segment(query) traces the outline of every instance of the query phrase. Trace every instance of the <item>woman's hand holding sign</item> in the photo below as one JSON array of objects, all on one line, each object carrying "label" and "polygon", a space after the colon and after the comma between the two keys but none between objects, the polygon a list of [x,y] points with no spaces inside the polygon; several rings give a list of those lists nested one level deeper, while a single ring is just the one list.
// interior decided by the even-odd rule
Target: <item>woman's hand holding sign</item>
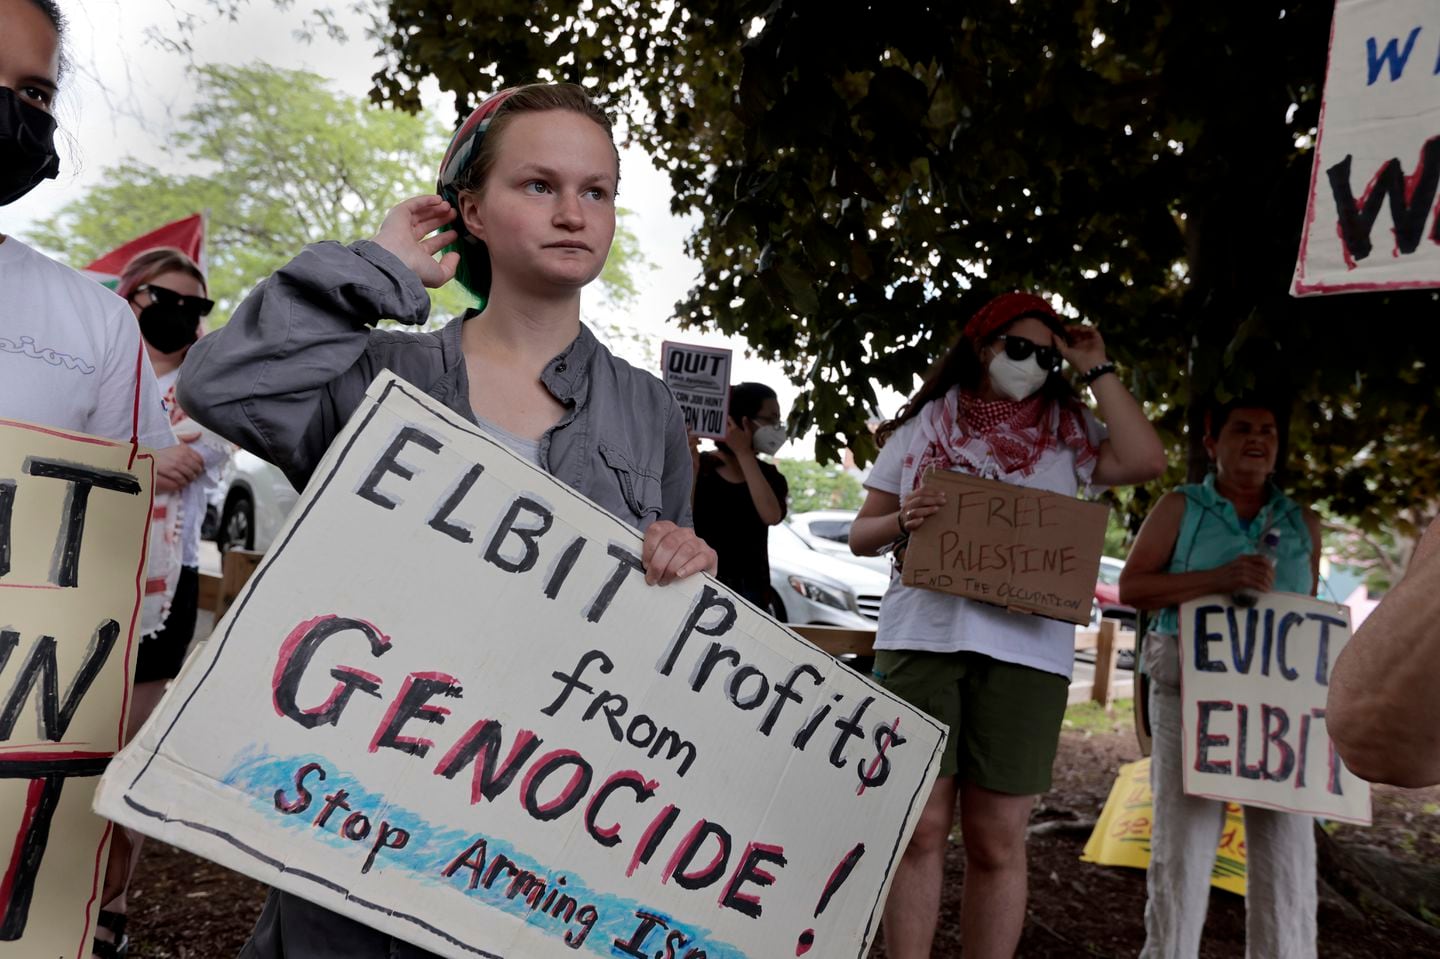
[{"label": "woman's hand holding sign", "polygon": [[665,585],[701,572],[716,573],[718,566],[717,553],[694,533],[693,529],[682,527],[670,521],[661,520],[651,524],[645,531],[642,549],[642,558],[646,572],[646,582],[650,585]]},{"label": "woman's hand holding sign", "polygon": [[946,502],[946,494],[943,490],[927,481],[918,487],[905,500],[898,513],[898,525],[904,535],[909,535],[919,528],[927,518],[941,510]]},{"label": "woman's hand holding sign", "polygon": [[892,548],[897,541],[905,539],[946,504],[946,493],[936,485],[921,483],[902,503],[896,494],[871,489],[856,519],[852,522],[849,539],[852,550],[858,555],[876,555]]}]

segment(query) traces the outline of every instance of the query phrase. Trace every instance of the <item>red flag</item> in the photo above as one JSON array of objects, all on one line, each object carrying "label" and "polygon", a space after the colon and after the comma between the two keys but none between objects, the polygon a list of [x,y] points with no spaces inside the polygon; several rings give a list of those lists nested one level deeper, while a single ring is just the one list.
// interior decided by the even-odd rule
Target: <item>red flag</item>
[{"label": "red flag", "polygon": [[82,272],[92,275],[96,280],[112,289],[117,285],[119,276],[131,259],[143,252],[159,247],[173,247],[181,250],[198,264],[202,262],[205,228],[205,216],[198,213],[168,224],[128,242],[97,259],[83,268]]}]

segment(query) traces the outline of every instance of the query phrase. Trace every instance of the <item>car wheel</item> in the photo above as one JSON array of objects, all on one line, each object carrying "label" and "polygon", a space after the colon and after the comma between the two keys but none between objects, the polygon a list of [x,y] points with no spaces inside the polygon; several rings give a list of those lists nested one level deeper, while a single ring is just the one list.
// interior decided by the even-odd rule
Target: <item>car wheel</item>
[{"label": "car wheel", "polygon": [[764,606],[765,612],[778,622],[788,622],[786,611],[780,598],[772,588],[767,593]]},{"label": "car wheel", "polygon": [[201,529],[201,540],[212,542],[217,541],[220,521],[220,509],[213,503],[207,503],[206,510]]},{"label": "car wheel", "polygon": [[254,504],[248,493],[237,490],[232,492],[225,505],[216,539],[217,545],[222,553],[232,549],[254,550]]}]

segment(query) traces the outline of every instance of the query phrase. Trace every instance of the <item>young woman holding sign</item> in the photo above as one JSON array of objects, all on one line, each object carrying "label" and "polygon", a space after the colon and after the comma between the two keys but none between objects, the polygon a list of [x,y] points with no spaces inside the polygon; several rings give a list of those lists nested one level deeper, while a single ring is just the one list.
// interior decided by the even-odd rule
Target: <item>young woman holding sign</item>
[{"label": "young woman holding sign", "polygon": [[[1211,872],[1225,815],[1223,802],[1186,795],[1183,790],[1178,605],[1209,594],[1257,594],[1274,590],[1315,595],[1321,542],[1317,514],[1293,502],[1271,482],[1280,444],[1275,407],[1261,400],[1242,399],[1209,413],[1204,443],[1215,471],[1201,483],[1183,486],[1160,500],[1139,533],[1119,582],[1121,602],[1160,612],[1145,639],[1143,665],[1150,677],[1151,779],[1154,804],[1143,958],[1178,959],[1197,956],[1208,903]],[[1312,818],[1248,806],[1244,808],[1247,862],[1247,955],[1295,959],[1316,955],[1316,878]],[[1260,554],[1260,543],[1270,536],[1274,563]]]},{"label": "young woman holding sign", "polygon": [[[580,291],[600,274],[614,237],[618,158],[607,117],[578,86],[539,84],[500,91],[484,102],[459,128],[441,164],[437,196],[412,198],[391,210],[373,241],[311,245],[250,295],[226,327],[199,340],[185,362],[180,383],[180,402],[196,419],[284,469],[296,486],[304,483],[377,374],[390,369],[491,433],[496,439],[643,532],[646,581],[656,585],[715,568],[715,553],[689,529],[692,469],[682,414],[664,383],[612,356],[579,320]],[[243,957],[421,957],[429,954],[287,894],[272,893]],[[426,292],[458,276],[483,305],[436,332],[415,334],[372,329],[382,317],[423,324],[430,308]]]},{"label": "young woman holding sign", "polygon": [[[941,772],[894,879],[884,918],[887,949],[893,959],[929,958],[938,914],[945,852],[958,798],[966,855],[966,876],[961,921],[966,957],[1011,957],[1022,931],[1027,891],[1025,833],[1034,798],[1048,789],[1073,661],[1074,625],[1017,613],[939,592],[904,586],[896,574],[883,601],[876,643],[875,676],[889,689],[952,727]],[[1074,495],[1081,485],[1125,485],[1153,479],[1165,469],[1164,447],[1108,360],[1101,335],[1093,327],[1065,326],[1046,301],[1030,294],[1006,293],[987,303],[966,325],[960,339],[895,419],[882,425],[876,436],[882,451],[866,484],[869,493],[849,536],[855,553],[874,555],[909,537],[945,504],[945,493],[923,481],[929,469],[960,471],[1024,487]],[[1067,361],[1094,393],[1109,436],[1059,373]]]},{"label": "young woman holding sign", "polygon": [[[186,446],[203,460],[204,472],[173,495],[157,498],[150,547],[153,557],[162,547],[157,529],[165,523],[160,510],[179,510],[171,561],[178,565],[173,593],[163,627],[144,636],[135,660],[133,693],[127,724],[127,742],[132,739],[156,708],[170,681],[178,675],[197,627],[199,591],[199,553],[207,493],[219,482],[233,449],[212,437],[204,440],[175,402],[175,385],[185,353],[201,334],[202,319],[212,307],[205,278],[198,265],[179,249],[159,248],[140,253],[125,266],[116,291],[131,307],[174,429]],[[112,836],[104,892],[109,929],[126,924],[112,917],[128,915],[127,888],[139,858],[143,836],[118,826]]]}]

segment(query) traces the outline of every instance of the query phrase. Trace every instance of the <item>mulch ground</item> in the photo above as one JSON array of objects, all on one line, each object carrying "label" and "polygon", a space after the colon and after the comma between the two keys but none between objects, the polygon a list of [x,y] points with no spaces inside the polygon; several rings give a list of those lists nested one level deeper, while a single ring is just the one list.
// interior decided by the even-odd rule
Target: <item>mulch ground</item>
[{"label": "mulch ground", "polygon": [[[1143,942],[1144,872],[1084,864],[1078,860],[1086,840],[1084,834],[1059,832],[1030,840],[1030,910],[1018,955],[1024,957],[1136,956]],[[262,885],[158,842],[146,844],[133,890],[131,930],[136,959],[212,959],[237,953],[258,913],[266,891]],[[1132,729],[1119,720],[1108,729],[1063,732],[1052,791],[1038,804],[1037,819],[1094,820],[1101,810],[1119,766],[1140,757]],[[1374,827],[1339,826],[1334,834],[1341,842],[1375,845],[1408,862],[1440,864],[1440,788],[1410,791],[1376,787]],[[1412,928],[1369,920],[1336,898],[1322,897],[1319,918],[1320,956],[1326,959],[1371,959],[1438,955],[1433,947],[1420,944]],[[1201,956],[1207,959],[1230,959],[1244,955],[1244,901],[1239,897],[1213,890]],[[960,847],[953,844],[947,860],[946,894],[934,956],[961,956],[958,921],[964,868]],[[871,959],[885,959],[883,938],[871,952]]]}]

